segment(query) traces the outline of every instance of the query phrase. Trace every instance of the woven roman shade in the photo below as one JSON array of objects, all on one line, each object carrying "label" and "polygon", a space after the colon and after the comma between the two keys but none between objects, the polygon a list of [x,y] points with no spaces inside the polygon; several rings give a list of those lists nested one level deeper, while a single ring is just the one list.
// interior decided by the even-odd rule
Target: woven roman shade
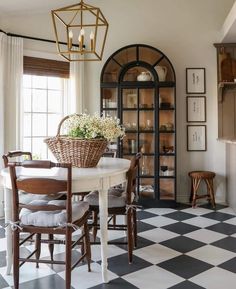
[{"label": "woven roman shade", "polygon": [[38,75],[41,76],[49,76],[65,78],[69,78],[69,62],[52,60],[49,59],[39,58],[24,56],[24,74]]}]

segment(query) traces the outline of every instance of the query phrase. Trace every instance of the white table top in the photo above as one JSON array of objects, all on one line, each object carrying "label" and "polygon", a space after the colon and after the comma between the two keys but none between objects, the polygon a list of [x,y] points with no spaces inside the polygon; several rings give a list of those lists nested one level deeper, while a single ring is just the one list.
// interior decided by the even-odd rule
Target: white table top
[{"label": "white table top", "polygon": [[[99,185],[99,179],[106,177],[110,177],[111,182],[111,186],[113,185],[112,181],[112,177],[115,177],[117,175],[122,175],[122,173],[126,173],[130,165],[130,160],[125,159],[117,158],[102,157],[99,162],[97,166],[92,168],[81,168],[73,167],[72,172],[72,190],[78,192],[80,191],[97,189]],[[50,178],[50,177],[58,179],[65,179],[65,174],[66,170],[59,168],[53,168],[49,170],[45,169],[31,169],[27,168],[17,167],[16,170],[18,176],[25,177],[30,177],[37,176]],[[4,178],[4,186],[11,189],[11,183],[9,175],[9,168],[4,168],[6,169],[1,170],[1,174]]]}]

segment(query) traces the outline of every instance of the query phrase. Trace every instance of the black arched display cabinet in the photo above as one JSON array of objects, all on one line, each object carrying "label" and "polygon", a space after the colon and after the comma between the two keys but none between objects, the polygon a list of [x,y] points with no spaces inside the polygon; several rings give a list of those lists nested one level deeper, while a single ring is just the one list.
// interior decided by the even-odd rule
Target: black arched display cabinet
[{"label": "black arched display cabinet", "polygon": [[141,161],[137,178],[138,202],[146,207],[175,206],[176,202],[176,81],[174,69],[170,61],[164,53],[153,47],[142,44],[137,44],[124,47],[112,54],[106,62],[101,73],[101,115],[118,117],[126,129],[126,135],[123,140],[116,143],[111,144],[111,148],[117,148],[118,152],[118,156],[129,159],[139,151],[143,154]]}]

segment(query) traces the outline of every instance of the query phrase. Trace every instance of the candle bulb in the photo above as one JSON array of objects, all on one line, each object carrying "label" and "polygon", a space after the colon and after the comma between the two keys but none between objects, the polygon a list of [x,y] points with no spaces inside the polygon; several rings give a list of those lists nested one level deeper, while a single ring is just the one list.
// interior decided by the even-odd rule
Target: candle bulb
[{"label": "candle bulb", "polygon": [[83,28],[82,28],[80,32],[81,40],[81,49],[85,48],[84,47],[84,38],[85,32]]},{"label": "candle bulb", "polygon": [[70,50],[72,47],[72,41],[73,37],[73,33],[70,29],[69,34],[69,44],[68,45]]},{"label": "candle bulb", "polygon": [[91,31],[90,36],[90,44],[91,48],[90,46],[92,52],[94,49],[94,35],[93,31]]},{"label": "candle bulb", "polygon": [[82,40],[81,33],[78,38],[79,45],[79,49],[82,50]]}]

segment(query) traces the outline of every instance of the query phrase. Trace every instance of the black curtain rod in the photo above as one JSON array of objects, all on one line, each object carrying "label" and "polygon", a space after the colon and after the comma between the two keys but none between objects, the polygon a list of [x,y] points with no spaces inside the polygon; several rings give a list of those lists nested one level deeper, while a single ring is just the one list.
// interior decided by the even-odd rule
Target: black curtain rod
[{"label": "black curtain rod", "polygon": [[[26,39],[34,40],[37,41],[41,41],[43,42],[54,43],[55,45],[56,41],[47,39],[40,38],[28,36],[11,33],[8,33],[0,29],[0,33],[1,32],[7,35],[7,36],[16,37],[20,37]],[[65,42],[59,42],[59,44],[62,44],[67,45],[67,43]]]}]

